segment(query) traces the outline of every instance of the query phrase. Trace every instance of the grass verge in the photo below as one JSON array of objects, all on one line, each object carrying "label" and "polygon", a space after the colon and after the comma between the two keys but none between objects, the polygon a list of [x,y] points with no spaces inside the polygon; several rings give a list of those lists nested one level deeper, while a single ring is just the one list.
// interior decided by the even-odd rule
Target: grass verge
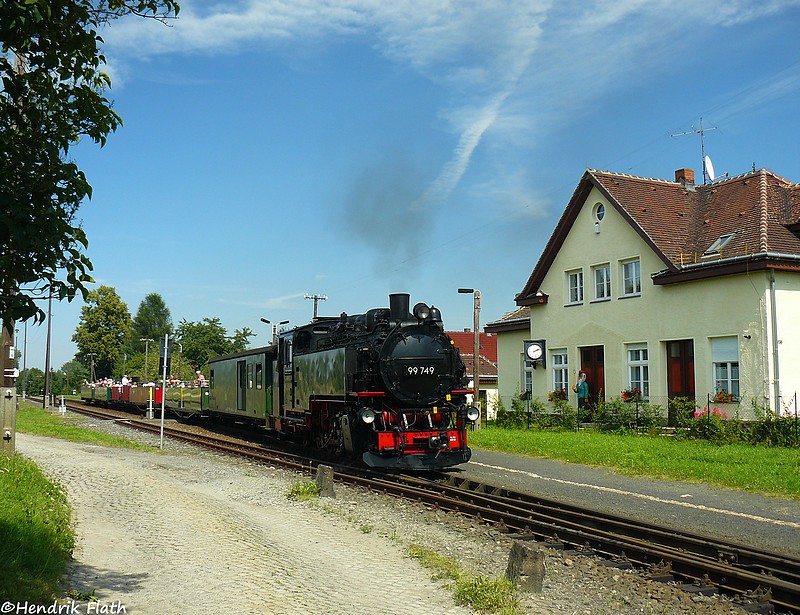
[{"label": "grass verge", "polygon": [[414,544],[407,548],[408,556],[418,561],[429,573],[433,580],[453,580],[452,589],[457,603],[468,606],[481,613],[496,613],[502,615],[517,615],[519,611],[519,602],[512,582],[502,577],[491,579],[465,573],[460,567],[457,561],[443,555],[437,551]]},{"label": "grass verge", "polygon": [[58,414],[27,403],[20,403],[16,418],[16,428],[18,432],[63,439],[75,442],[83,442],[118,448],[129,448],[139,450],[156,451],[157,449],[134,441],[124,437],[107,434],[74,424],[75,418],[66,419]]},{"label": "grass verge", "polygon": [[70,506],[63,490],[44,476],[35,463],[19,455],[12,456],[0,455],[0,596],[4,601],[40,603],[51,601],[58,592],[60,582],[74,545],[74,535],[70,526]]},{"label": "grass verge", "polygon": [[800,454],[794,449],[736,444],[717,445],[703,441],[670,439],[661,437],[610,434],[588,431],[564,432],[506,429],[485,425],[480,431],[470,432],[470,445],[476,448],[537,457],[546,457],[570,462],[606,467],[625,474],[708,483],[712,485],[800,500]]}]

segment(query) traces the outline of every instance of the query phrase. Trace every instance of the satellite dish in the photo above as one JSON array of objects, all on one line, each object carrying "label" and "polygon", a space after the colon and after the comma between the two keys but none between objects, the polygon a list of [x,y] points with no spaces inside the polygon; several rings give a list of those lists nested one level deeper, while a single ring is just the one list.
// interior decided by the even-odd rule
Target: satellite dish
[{"label": "satellite dish", "polygon": [[715,179],[715,175],[713,166],[710,158],[707,154],[704,159],[704,164],[707,176],[709,177],[709,180],[713,182]]}]

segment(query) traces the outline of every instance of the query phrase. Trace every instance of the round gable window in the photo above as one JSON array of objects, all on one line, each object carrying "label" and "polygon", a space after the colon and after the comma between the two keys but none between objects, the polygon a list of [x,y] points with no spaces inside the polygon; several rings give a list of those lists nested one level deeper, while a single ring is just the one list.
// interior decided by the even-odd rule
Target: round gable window
[{"label": "round gable window", "polygon": [[598,222],[602,221],[605,215],[605,206],[601,203],[597,203],[595,206],[595,210],[594,212],[595,218]]}]

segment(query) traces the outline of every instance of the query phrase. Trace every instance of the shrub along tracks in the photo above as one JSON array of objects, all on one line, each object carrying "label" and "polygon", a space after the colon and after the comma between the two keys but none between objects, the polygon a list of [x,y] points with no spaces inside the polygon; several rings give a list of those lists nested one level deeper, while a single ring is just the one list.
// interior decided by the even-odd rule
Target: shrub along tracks
[{"label": "shrub along tracks", "polygon": [[[737,601],[750,610],[789,612],[800,612],[800,559],[689,533],[660,527],[464,479],[449,473],[406,474],[381,472],[285,451],[278,442],[273,449],[263,445],[209,433],[192,426],[171,426],[164,427],[164,435],[232,455],[241,456],[303,472],[313,472],[319,464],[335,465],[335,481],[359,486],[386,494],[418,501],[440,510],[456,512],[492,525],[523,541],[605,558],[609,565],[621,568],[635,567],[644,570],[649,578],[684,583],[688,591],[709,593],[715,591],[735,595]],[[90,408],[91,416],[111,419],[138,429],[158,433],[161,427],[151,421],[120,417],[121,413]],[[70,404],[71,411],[86,412],[84,405]]]}]

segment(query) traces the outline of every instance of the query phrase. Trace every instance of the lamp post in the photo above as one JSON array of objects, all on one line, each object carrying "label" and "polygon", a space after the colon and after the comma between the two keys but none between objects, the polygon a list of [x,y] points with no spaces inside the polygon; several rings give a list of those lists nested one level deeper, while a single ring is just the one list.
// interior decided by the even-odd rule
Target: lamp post
[{"label": "lamp post", "polygon": [[[468,294],[472,293],[474,298],[473,317],[474,344],[473,345],[473,402],[480,411],[481,407],[479,392],[480,346],[480,299],[481,295],[480,290],[469,288],[459,288],[457,293]],[[475,429],[480,429],[482,410],[475,425]]]},{"label": "lamp post", "polygon": [[[289,323],[289,320],[285,320],[280,322],[276,324],[265,318],[259,318],[263,323],[271,325],[272,331],[272,342],[274,345],[277,341],[277,330],[278,326],[281,326]],[[316,319],[316,313],[315,316]]]},{"label": "lamp post", "polygon": [[140,338],[140,342],[145,342],[145,356],[144,369],[143,380],[146,384],[147,380],[147,365],[148,359],[149,343],[156,341],[151,338]]}]

